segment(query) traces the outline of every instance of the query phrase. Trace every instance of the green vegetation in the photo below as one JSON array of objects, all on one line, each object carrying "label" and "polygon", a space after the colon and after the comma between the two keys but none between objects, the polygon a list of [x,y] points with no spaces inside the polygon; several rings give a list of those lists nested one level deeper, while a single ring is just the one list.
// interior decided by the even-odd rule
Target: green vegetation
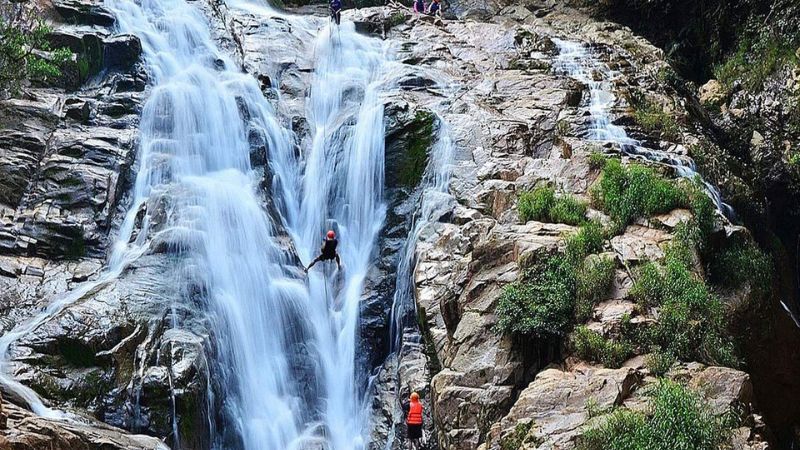
[{"label": "green vegetation", "polygon": [[539,187],[530,192],[525,192],[520,195],[518,206],[520,219],[526,222],[532,220],[578,225],[582,223],[586,220],[585,216],[587,208],[585,203],[568,194],[556,197],[554,188],[548,187]]},{"label": "green vegetation", "polygon": [[673,354],[657,350],[645,357],[645,365],[654,376],[662,376],[668,372],[669,370],[677,360]]},{"label": "green vegetation", "polygon": [[519,422],[517,424],[512,432],[501,438],[500,445],[501,450],[516,450],[521,448],[529,431],[532,426],[532,422]]},{"label": "green vegetation", "polygon": [[576,295],[575,314],[577,322],[584,322],[589,319],[594,307],[611,288],[614,280],[615,264],[613,258],[603,257],[590,257],[585,260],[581,269],[577,274],[576,279]]},{"label": "green vegetation", "polygon": [[749,283],[752,289],[759,293],[765,293],[770,289],[773,271],[771,259],[752,242],[746,242],[734,241],[724,247],[710,258],[709,268],[709,275],[712,282],[727,288],[739,288],[745,283]]},{"label": "green vegetation", "polygon": [[51,49],[47,40],[47,35],[51,32],[51,28],[38,17],[28,17],[37,14],[23,9],[16,13],[10,5],[11,11],[6,11],[7,6],[0,6],[0,97],[17,94],[24,80],[44,81],[61,75],[59,66],[71,57],[71,52],[67,48]]},{"label": "green vegetation", "polygon": [[629,98],[630,103],[634,110],[634,119],[645,131],[653,133],[660,133],[665,139],[674,140],[680,137],[680,128],[676,120],[672,115],[665,111],[663,107],[641,95],[634,93]]},{"label": "green vegetation", "polygon": [[708,232],[713,225],[715,214],[714,205],[698,185],[683,185],[680,181],[669,180],[652,169],[638,164],[622,165],[621,160],[611,159],[605,163],[600,180],[593,188],[591,193],[593,201],[597,207],[611,216],[615,223],[616,231],[620,231],[635,219],[668,212],[676,208],[683,207],[692,209],[703,232]]},{"label": "green vegetation", "polygon": [[797,63],[796,49],[800,41],[800,32],[793,36],[776,35],[773,31],[758,24],[752,24],[739,41],[736,51],[722,63],[715,66],[713,70],[715,78],[730,90],[737,79],[749,90],[756,92],[760,91],[768,77],[786,65]]},{"label": "green vegetation", "polygon": [[631,356],[633,349],[630,345],[624,342],[619,342],[604,338],[598,333],[589,329],[585,326],[580,326],[576,328],[571,337],[571,342],[576,354],[582,359],[591,362],[598,362],[609,368],[618,368]]},{"label": "green vegetation", "polygon": [[400,164],[399,171],[399,181],[404,187],[412,188],[418,185],[424,173],[427,164],[428,156],[428,152],[433,143],[434,135],[434,126],[436,119],[432,113],[418,109],[414,119],[409,126],[410,132],[408,147]]},{"label": "green vegetation", "polygon": [[590,153],[589,158],[589,164],[590,168],[597,170],[603,169],[605,165],[608,158],[605,154],[600,151],[595,150]]},{"label": "green vegetation", "polygon": [[667,380],[661,380],[651,395],[651,411],[647,415],[625,409],[618,409],[608,415],[607,420],[584,433],[578,448],[582,450],[674,450],[678,449],[705,450],[718,450],[729,438],[729,425],[725,419],[713,415],[698,396],[683,385]]},{"label": "green vegetation", "polygon": [[641,268],[630,294],[641,306],[658,307],[659,314],[658,321],[632,338],[641,345],[651,347],[686,361],[699,361],[711,364],[735,367],[739,364],[730,338],[727,333],[724,306],[718,297],[714,295],[702,279],[692,273],[693,255],[697,246],[696,236],[700,235],[696,230],[697,225],[685,225],[676,235],[674,240],[667,249],[664,261],[647,263]]},{"label": "green vegetation", "polygon": [[516,335],[543,338],[563,337],[568,333],[575,320],[576,298],[580,284],[585,303],[601,296],[595,289],[607,290],[608,286],[602,281],[608,277],[598,273],[608,270],[606,262],[599,263],[585,262],[586,256],[601,249],[603,241],[602,227],[594,222],[586,222],[577,233],[567,239],[567,252],[553,255],[540,255],[530,266],[525,269],[520,281],[506,286],[497,307],[498,329],[503,332]]}]

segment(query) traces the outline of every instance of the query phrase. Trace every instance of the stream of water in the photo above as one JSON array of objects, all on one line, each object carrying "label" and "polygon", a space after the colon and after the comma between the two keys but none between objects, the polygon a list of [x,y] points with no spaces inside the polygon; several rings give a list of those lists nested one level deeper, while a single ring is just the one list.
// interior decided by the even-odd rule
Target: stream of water
[{"label": "stream of water", "polygon": [[718,210],[731,220],[735,217],[733,209],[723,201],[717,187],[700,178],[693,160],[687,156],[678,156],[665,151],[646,147],[639,141],[628,136],[624,128],[613,123],[610,110],[619,102],[614,92],[614,81],[619,74],[600,61],[586,44],[558,39],[552,39],[560,51],[554,63],[555,69],[587,86],[589,91],[589,99],[588,110],[591,116],[591,127],[588,138],[600,142],[607,142],[617,145],[623,153],[633,158],[642,159],[672,167],[679,176],[691,179],[700,179],[708,195],[714,202]]}]

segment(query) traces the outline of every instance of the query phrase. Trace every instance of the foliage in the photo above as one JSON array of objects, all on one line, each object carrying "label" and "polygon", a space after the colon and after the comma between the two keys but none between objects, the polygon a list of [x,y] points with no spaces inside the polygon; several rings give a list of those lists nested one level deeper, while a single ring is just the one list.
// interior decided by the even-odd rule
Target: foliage
[{"label": "foliage", "polygon": [[497,306],[498,326],[501,331],[514,334],[544,338],[564,336],[572,322],[573,305],[574,275],[573,267],[564,256],[559,254],[538,261],[527,270],[523,281],[506,286]]},{"label": "foliage", "polygon": [[594,307],[610,289],[613,283],[614,279],[615,264],[613,258],[603,257],[597,258],[587,258],[584,262],[583,266],[576,276],[576,297],[575,314],[577,322],[584,322],[589,319]]},{"label": "foliage", "polygon": [[618,409],[610,414],[605,422],[585,432],[578,448],[582,450],[631,450],[635,449],[660,450],[690,449],[695,450],[716,450],[729,439],[729,426],[723,418],[715,417],[707,408],[697,394],[680,384],[669,380],[661,380],[651,395],[651,414],[647,415],[625,409]]},{"label": "foliage", "polygon": [[576,328],[571,337],[572,346],[579,357],[584,360],[591,362],[598,362],[609,368],[618,368],[629,358],[632,353],[633,349],[628,343],[615,341],[605,338],[601,335],[585,326],[580,326]]},{"label": "foliage", "polygon": [[0,96],[17,94],[23,81],[27,79],[41,81],[45,81],[60,75],[59,66],[71,56],[71,52],[67,48],[51,49],[47,40],[47,35],[51,32],[51,28],[38,16],[38,12],[22,4],[8,2],[0,7]]},{"label": "foliage", "polygon": [[724,247],[710,258],[709,267],[710,279],[716,284],[727,287],[738,288],[746,282],[756,291],[763,293],[770,289],[773,271],[772,262],[768,255],[758,248],[756,244],[749,241],[745,242],[735,241]]},{"label": "foliage", "polygon": [[587,205],[571,195],[567,194],[557,197],[555,195],[555,191],[552,187],[543,186],[537,188],[530,192],[525,192],[520,195],[518,206],[520,219],[526,222],[532,220],[578,225],[585,221],[585,217]]},{"label": "foliage", "polygon": [[399,180],[402,185],[408,188],[412,188],[418,185],[424,173],[428,159],[428,151],[431,147],[435,134],[434,127],[437,119],[432,113],[422,110],[418,110],[412,123],[409,128],[411,131],[408,140],[408,146],[399,167]]},{"label": "foliage", "polygon": [[518,422],[513,431],[505,436],[502,437],[500,441],[500,446],[501,450],[516,450],[521,448],[529,431],[532,426],[533,422]]},{"label": "foliage", "polygon": [[786,65],[797,63],[796,49],[800,39],[800,33],[790,37],[756,24],[751,24],[745,31],[739,41],[736,51],[732,54],[722,63],[715,66],[713,70],[715,78],[729,89],[733,88],[733,83],[740,80],[746,89],[756,92],[760,91],[768,77]]},{"label": "foliage", "polygon": [[583,294],[589,299],[603,295],[594,291],[602,287],[603,278],[608,276],[598,272],[608,271],[606,262],[599,267],[584,266],[586,256],[601,249],[604,238],[602,227],[598,223],[590,221],[583,225],[578,232],[566,239],[566,252],[553,255],[543,255],[536,259],[524,272],[521,280],[506,286],[500,298],[496,312],[498,319],[498,330],[510,334],[543,338],[561,337],[566,335],[574,322],[574,314],[579,277],[583,279],[582,283]]},{"label": "foliage", "polygon": [[682,360],[691,361],[695,360],[707,363],[735,367],[738,363],[732,342],[726,331],[726,323],[723,304],[717,296],[713,294],[705,283],[691,271],[692,257],[696,244],[689,238],[697,233],[685,231],[676,234],[674,241],[668,248],[663,263],[650,262],[644,265],[639,272],[630,294],[640,305],[658,308],[659,314],[658,321],[636,337],[640,344],[654,346],[660,351],[666,352]]},{"label": "foliage", "polygon": [[675,356],[667,352],[657,350],[647,356],[645,360],[645,365],[654,376],[662,376],[667,373],[672,366],[676,361]]},{"label": "foliage", "polygon": [[647,132],[656,132],[661,133],[664,138],[670,140],[674,140],[680,137],[680,128],[676,120],[672,115],[665,111],[663,107],[641,95],[631,95],[630,102],[634,110],[634,118],[639,125]]},{"label": "foliage", "polygon": [[605,154],[599,151],[592,151],[589,155],[589,164],[590,168],[597,170],[602,169],[605,165],[608,158]]},{"label": "foliage", "polygon": [[611,216],[618,231],[636,219],[668,212],[681,206],[692,209],[701,231],[706,235],[713,227],[715,216],[715,206],[705,193],[697,181],[689,183],[667,179],[650,168],[637,164],[623,165],[619,160],[611,159],[606,162],[600,180],[592,189],[592,199],[596,206]]},{"label": "foliage", "polygon": [[600,251],[606,238],[606,234],[601,224],[595,220],[590,220],[581,226],[577,232],[566,240],[566,256],[574,266],[583,261],[586,256]]}]

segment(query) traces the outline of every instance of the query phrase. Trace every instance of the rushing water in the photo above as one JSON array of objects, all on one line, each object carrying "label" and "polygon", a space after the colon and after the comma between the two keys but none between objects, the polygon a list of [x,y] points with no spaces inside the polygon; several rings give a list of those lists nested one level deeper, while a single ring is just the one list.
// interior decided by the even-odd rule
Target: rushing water
[{"label": "rushing water", "polygon": [[[316,67],[306,106],[312,145],[299,156],[294,151],[295,136],[278,124],[275,113],[251,76],[242,74],[212,40],[207,21],[195,7],[183,0],[106,0],[106,5],[117,15],[119,31],[140,37],[152,88],[141,117],[139,163],[131,208],[127,213],[104,275],[52,303],[45,313],[1,338],[0,347],[4,354],[15,341],[95,289],[116,279],[147,247],[148,227],[158,208],[146,208],[142,228],[131,243],[138,213],[155,198],[168,199],[167,223],[155,231],[155,238],[166,236],[198,268],[212,319],[215,344],[217,385],[222,387],[222,427],[213,437],[215,447],[281,450],[319,445],[332,450],[354,450],[366,446],[365,374],[356,363],[360,299],[366,274],[375,256],[375,241],[385,218],[383,102],[379,99],[387,57],[383,42],[357,35],[351,22],[332,29],[325,19],[288,18],[293,24],[318,34],[315,51]],[[343,267],[321,262],[306,277],[280,242],[281,233],[289,234],[301,262],[307,264],[317,253],[326,229],[337,231]],[[278,211],[274,218],[264,211],[259,172],[251,166],[248,136],[254,132],[266,138],[272,179],[271,194]],[[3,374],[0,381],[27,400],[37,413],[59,417],[63,416],[45,407],[31,390]]]},{"label": "rushing water", "polygon": [[[597,141],[608,142],[618,145],[622,152],[634,158],[644,159],[672,167],[679,176],[692,179],[699,178],[694,162],[689,157],[675,155],[665,151],[646,147],[639,141],[629,137],[624,129],[612,122],[611,109],[618,103],[613,88],[613,83],[618,74],[597,58],[585,44],[558,39],[552,39],[560,51],[555,61],[555,68],[589,87],[589,100],[588,109],[591,115],[591,128],[589,132],[589,138]],[[714,202],[718,210],[731,219],[735,216],[732,208],[723,202],[718,188],[703,180],[708,195]]]}]

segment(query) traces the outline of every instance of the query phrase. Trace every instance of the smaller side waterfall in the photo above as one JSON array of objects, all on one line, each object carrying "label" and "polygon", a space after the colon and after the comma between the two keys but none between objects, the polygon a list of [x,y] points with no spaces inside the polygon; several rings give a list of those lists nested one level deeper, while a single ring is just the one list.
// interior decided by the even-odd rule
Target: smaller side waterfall
[{"label": "smaller side waterfall", "polygon": [[559,52],[554,65],[556,70],[588,86],[589,98],[588,110],[591,115],[592,124],[589,133],[589,139],[601,142],[608,142],[618,145],[623,153],[633,158],[647,160],[672,167],[679,176],[692,179],[699,178],[704,185],[707,193],[714,202],[718,210],[731,220],[736,216],[731,206],[723,202],[720,192],[717,188],[700,177],[693,160],[687,156],[680,156],[658,149],[649,148],[639,141],[629,137],[625,129],[612,123],[611,110],[618,100],[613,91],[613,82],[619,76],[618,72],[612,70],[598,59],[585,44],[553,38],[553,42],[557,45]]}]

